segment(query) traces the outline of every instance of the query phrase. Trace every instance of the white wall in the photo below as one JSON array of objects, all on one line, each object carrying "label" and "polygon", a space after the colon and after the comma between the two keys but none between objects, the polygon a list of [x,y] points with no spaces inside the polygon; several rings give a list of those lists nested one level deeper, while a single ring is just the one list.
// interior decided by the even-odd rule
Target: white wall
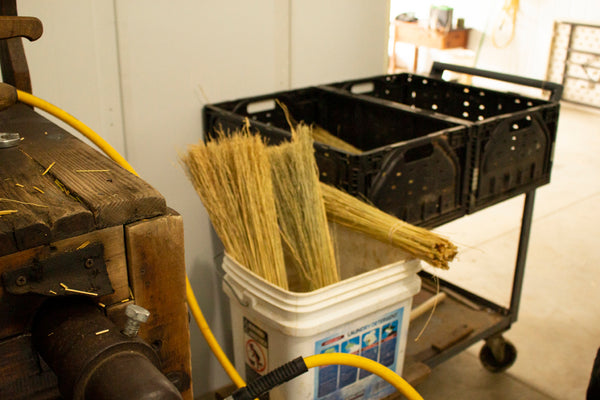
[{"label": "white wall", "polygon": [[[177,152],[202,138],[201,108],[205,103],[233,99],[318,83],[384,73],[386,62],[388,0],[285,0],[222,1],[214,0],[157,0],[153,1],[131,0],[96,1],[91,0],[23,0],[18,3],[20,14],[40,17],[46,29],[42,39],[26,46],[33,82],[34,93],[58,105],[88,124],[124,154],[137,172],[165,196],[169,205],[184,216],[187,271],[203,311],[217,338],[231,355],[228,307],[221,290],[214,259],[221,250],[213,235],[204,208],[177,163]],[[192,326],[193,378],[196,395],[227,385],[229,381],[208,350],[197,328]]]},{"label": "white wall", "polygon": [[387,56],[385,52],[387,41],[389,1],[347,0],[296,0],[292,2],[291,17],[291,87],[298,87],[321,83],[327,83],[382,73],[387,65]]},{"label": "white wall", "polygon": [[34,94],[64,109],[99,133],[121,153],[126,155],[122,118],[113,3],[109,1],[39,0],[17,1],[19,14],[34,16],[42,20],[44,32],[41,38],[34,42],[23,41],[30,72]]},{"label": "white wall", "polygon": [[[185,150],[185,145],[199,141],[202,135],[201,110],[206,101],[214,102],[269,92],[287,87],[287,75],[281,72],[282,65],[287,73],[287,52],[281,52],[279,47],[287,43],[278,32],[280,18],[287,20],[285,10],[276,5],[276,0],[246,1],[148,1],[117,1],[117,20],[125,125],[129,158],[137,170],[166,197],[169,205],[183,215],[184,220],[187,270],[203,311],[217,338],[228,349],[225,331],[228,326],[227,308],[222,295],[214,264],[215,245],[205,210],[177,162],[177,152]],[[192,326],[193,377],[196,394],[225,385],[228,380],[208,350],[197,329]]]},{"label": "white wall", "polygon": [[[316,2],[267,0],[251,1],[141,1],[117,1],[117,19],[125,128],[129,158],[140,174],[165,195],[170,205],[183,215],[186,239],[186,260],[189,275],[205,314],[219,341],[228,349],[230,340],[228,308],[215,273],[215,257],[220,250],[212,235],[206,213],[186,178],[176,164],[177,152],[202,138],[201,109],[205,103],[245,97],[328,80],[342,67],[346,77],[382,73],[384,64],[383,56],[386,40],[384,29],[372,29],[374,24],[384,26],[387,19],[387,1],[370,2],[359,0],[336,2],[341,6],[320,10]],[[193,366],[195,387],[198,394],[225,385],[228,380],[194,327],[192,331]],[[327,20],[335,33],[333,37],[314,35],[315,19],[322,23]],[[341,38],[353,38],[361,31],[362,41],[351,46]],[[366,57],[355,68],[356,59],[368,49],[373,58]],[[326,53],[331,56],[317,63],[314,57]],[[294,57],[308,49],[305,57]],[[362,27],[358,15],[365,15]]]}]

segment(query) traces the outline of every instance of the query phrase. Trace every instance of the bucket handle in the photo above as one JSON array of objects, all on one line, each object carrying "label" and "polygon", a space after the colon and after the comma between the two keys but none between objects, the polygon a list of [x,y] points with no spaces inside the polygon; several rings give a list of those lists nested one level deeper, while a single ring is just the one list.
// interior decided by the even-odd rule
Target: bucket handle
[{"label": "bucket handle", "polygon": [[223,281],[228,287],[230,289],[234,296],[241,306],[246,307],[247,307],[251,304],[248,300],[244,300],[239,294],[233,287],[229,281],[224,277]]}]

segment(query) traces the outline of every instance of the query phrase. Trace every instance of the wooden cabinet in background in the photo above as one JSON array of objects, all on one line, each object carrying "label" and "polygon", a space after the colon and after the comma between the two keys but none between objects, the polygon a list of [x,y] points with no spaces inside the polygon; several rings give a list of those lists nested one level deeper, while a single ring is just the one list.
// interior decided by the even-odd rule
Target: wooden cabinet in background
[{"label": "wooden cabinet in background", "polygon": [[396,69],[396,44],[399,42],[412,44],[415,50],[414,55],[413,72],[417,71],[419,51],[419,47],[426,47],[436,49],[467,48],[468,38],[470,29],[457,29],[444,32],[429,29],[420,25],[415,22],[394,21],[394,32],[393,51],[389,65],[388,73],[394,73]]}]

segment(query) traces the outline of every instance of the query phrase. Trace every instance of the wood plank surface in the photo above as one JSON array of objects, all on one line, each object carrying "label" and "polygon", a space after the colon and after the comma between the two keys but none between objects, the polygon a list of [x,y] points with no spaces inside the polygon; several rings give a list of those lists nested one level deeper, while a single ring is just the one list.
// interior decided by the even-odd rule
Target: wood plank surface
[{"label": "wood plank surface", "polygon": [[27,334],[8,339],[0,343],[0,399],[24,400],[60,399],[60,396],[57,386],[57,379],[54,373],[48,369],[41,367],[39,357],[33,347],[31,335]]},{"label": "wood plank surface", "polygon": [[[100,242],[104,244],[104,259],[111,284],[115,292],[95,300],[106,305],[118,303],[129,298],[130,294],[127,270],[124,238],[122,225],[95,231],[75,237],[51,243],[51,245],[41,246],[0,257],[0,275],[4,272],[22,268],[30,264],[36,259],[43,259],[58,253],[73,251],[88,241],[91,243]],[[23,333],[27,330],[28,325],[36,310],[47,297],[39,295],[13,295],[5,292],[0,284],[0,336],[0,340],[5,338]]]},{"label": "wood plank surface", "polygon": [[[53,240],[58,240],[88,232],[94,228],[94,219],[92,214],[84,205],[63,193],[55,183],[50,175],[41,175],[44,171],[34,160],[24,154],[19,147],[0,149],[1,164],[0,162],[0,210],[17,210],[14,214],[0,216],[2,223],[1,228],[4,235],[0,235],[0,255],[4,255],[14,251],[23,250],[48,243]],[[12,246],[4,242],[13,241]],[[8,234],[12,229],[13,235]]]},{"label": "wood plank surface", "polygon": [[157,191],[144,181],[125,170],[108,158],[36,112],[20,103],[0,113],[0,132],[19,132],[23,138],[18,147],[20,151],[36,163],[40,174],[52,164],[52,168],[46,174],[63,193],[66,202],[76,199],[92,212],[97,229],[123,224],[163,214],[167,211],[165,200]]},{"label": "wood plank surface", "polygon": [[[3,81],[16,87],[21,90],[31,93],[32,89],[29,71],[23,44],[21,38],[11,38],[13,39],[0,40],[0,59]],[[16,0],[2,0],[0,3],[0,14],[8,16],[17,16],[17,11]]]},{"label": "wood plank surface", "polygon": [[[157,348],[162,364],[163,371],[167,376],[184,373],[191,380],[191,356],[190,352],[188,314],[185,296],[185,261],[182,217],[178,215],[167,215],[150,220],[137,222],[126,226],[125,231],[130,284],[137,304],[149,310],[151,315],[147,323],[142,325],[139,336]],[[191,384],[182,394],[184,399],[193,400]]]}]

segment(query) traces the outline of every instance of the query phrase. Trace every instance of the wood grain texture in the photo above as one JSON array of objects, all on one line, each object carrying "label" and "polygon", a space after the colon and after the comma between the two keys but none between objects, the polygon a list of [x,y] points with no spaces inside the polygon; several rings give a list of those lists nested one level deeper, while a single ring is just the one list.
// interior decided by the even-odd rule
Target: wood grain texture
[{"label": "wood grain texture", "polygon": [[[17,100],[17,93],[16,89],[12,86],[5,83],[0,83],[0,110],[7,108],[15,104]],[[1,25],[1,19],[0,21],[0,27]]]},{"label": "wood grain texture", "polygon": [[43,26],[40,20],[34,17],[0,16],[0,39],[6,39],[20,37],[26,38],[30,41],[34,41],[40,38],[43,32]]},{"label": "wood grain texture", "polygon": [[[163,372],[168,375],[172,373],[183,372],[191,379],[191,356],[190,352],[188,314],[185,296],[185,267],[183,229],[183,221],[180,215],[169,215],[138,222],[125,226],[125,233],[128,258],[129,279],[134,295],[136,304],[150,310],[151,316],[147,323],[142,326],[139,334],[141,338],[154,345],[158,350]],[[188,389],[182,392],[183,398],[187,400],[193,400],[191,384]]]},{"label": "wood grain texture", "polygon": [[42,367],[38,356],[33,347],[31,336],[29,334],[16,337],[0,342],[0,399],[25,400],[60,399],[57,387],[57,378],[51,371]]},{"label": "wood grain texture", "polygon": [[[18,148],[40,166],[40,174],[53,163],[55,163],[47,174],[55,182],[64,189],[64,194],[76,199],[88,208],[93,214],[96,228],[100,229],[111,226],[120,225],[166,213],[166,201],[155,189],[141,179],[135,176],[53,123],[22,104],[18,104],[0,113],[0,131],[19,132],[24,139]],[[105,172],[77,172],[83,170],[108,170]]]},{"label": "wood grain texture", "polygon": [[[0,164],[0,210],[17,210],[17,213],[0,216],[3,223],[0,227],[4,233],[0,238],[0,255],[9,254],[11,247],[17,250],[23,250],[48,243],[54,240],[58,240],[88,232],[94,229],[94,219],[92,213],[79,202],[63,193],[55,183],[50,175],[42,175],[43,170],[35,161],[22,152],[19,147],[1,149],[2,162]],[[2,243],[8,240],[14,240],[14,246]],[[13,235],[8,234],[12,229]]]},{"label": "wood grain texture", "polygon": [[[13,38],[5,40],[0,40],[0,60],[3,82],[10,84],[23,91],[31,93],[32,89],[28,66],[21,38]],[[7,16],[17,16],[17,9],[16,0],[2,0],[0,3],[0,14]]]},{"label": "wood grain texture", "polygon": [[[36,259],[44,259],[56,254],[75,250],[85,242],[101,242],[104,246],[104,260],[106,264],[109,278],[115,292],[109,295],[103,296],[95,300],[107,305],[118,303],[130,296],[123,230],[123,226],[117,226],[54,242],[49,245],[34,248],[0,257],[0,274],[27,266]],[[46,298],[40,295],[13,295],[5,292],[2,285],[0,287],[0,340],[12,336],[26,332],[36,310]]]}]

